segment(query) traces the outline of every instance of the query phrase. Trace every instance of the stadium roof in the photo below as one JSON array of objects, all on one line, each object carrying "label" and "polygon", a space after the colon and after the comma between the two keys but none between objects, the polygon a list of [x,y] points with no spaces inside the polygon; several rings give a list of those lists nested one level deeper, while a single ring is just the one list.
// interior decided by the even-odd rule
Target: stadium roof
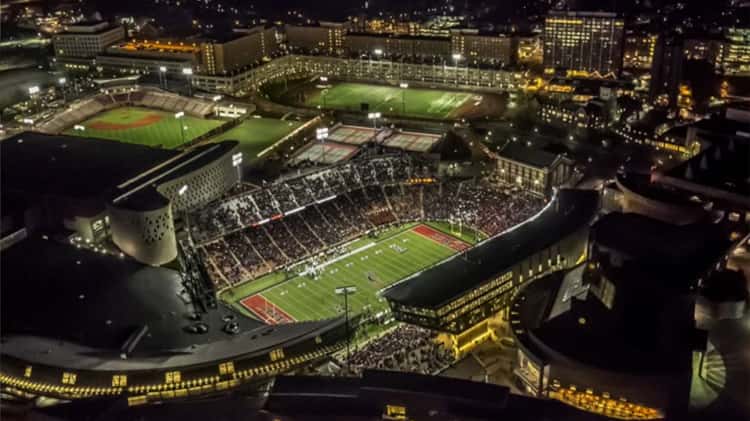
[{"label": "stadium roof", "polygon": [[403,281],[387,289],[382,295],[389,300],[416,307],[437,308],[491,280],[517,262],[573,233],[591,221],[598,209],[598,194],[592,191],[574,190],[561,190],[555,200],[537,215],[511,230],[483,242],[466,252],[454,256]]},{"label": "stadium roof", "polygon": [[524,146],[514,142],[510,142],[498,153],[501,157],[538,168],[549,168],[555,161],[558,157],[558,155],[539,149]]},{"label": "stadium roof", "polygon": [[178,155],[178,151],[160,149],[115,141],[62,135],[51,135],[33,132],[25,132],[0,142],[0,163],[2,178],[2,191],[55,196],[86,198],[101,196],[118,184]]},{"label": "stadium roof", "polygon": [[[33,237],[12,246],[2,252],[0,293],[1,307],[0,320],[3,340],[2,355],[27,361],[72,368],[114,370],[150,369],[199,364],[222,358],[265,352],[284,343],[289,344],[342,324],[343,317],[331,320],[270,326],[244,316],[221,304],[201,313],[198,320],[192,319],[198,310],[187,291],[180,273],[169,268],[145,266],[131,259],[91,251],[49,238]],[[126,361],[119,358],[120,351],[129,336],[145,326],[148,330]],[[224,332],[227,316],[239,324],[240,332],[234,335]],[[205,334],[190,333],[184,329],[198,322],[204,323],[208,329]]]}]

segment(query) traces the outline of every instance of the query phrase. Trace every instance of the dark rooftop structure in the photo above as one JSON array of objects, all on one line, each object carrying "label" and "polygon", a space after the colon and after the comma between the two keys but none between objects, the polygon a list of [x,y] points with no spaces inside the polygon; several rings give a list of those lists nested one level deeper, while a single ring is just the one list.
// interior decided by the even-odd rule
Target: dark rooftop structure
[{"label": "dark rooftop structure", "polygon": [[551,166],[558,157],[558,155],[539,149],[524,146],[515,142],[510,142],[498,153],[501,157],[538,168],[547,168]]},{"label": "dark rooftop structure", "polygon": [[2,193],[13,192],[33,193],[43,195],[67,196],[86,198],[100,196],[120,183],[138,175],[149,169],[178,155],[179,151],[160,149],[115,141],[63,135],[51,135],[33,132],[24,132],[0,142],[0,165],[2,169]]},{"label": "dark rooftop structure", "polygon": [[595,192],[572,190],[561,190],[558,197],[537,215],[509,231],[484,241],[473,248],[414,275],[387,289],[383,294],[388,300],[418,307],[437,308],[489,281],[515,263],[571,234],[590,221],[598,210],[598,196]]}]

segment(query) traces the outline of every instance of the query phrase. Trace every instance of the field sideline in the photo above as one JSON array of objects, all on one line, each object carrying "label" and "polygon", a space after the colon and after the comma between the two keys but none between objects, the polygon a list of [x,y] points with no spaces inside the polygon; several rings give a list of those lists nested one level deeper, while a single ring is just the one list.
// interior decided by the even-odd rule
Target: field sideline
[{"label": "field sideline", "polygon": [[85,130],[81,130],[68,129],[64,134],[106,139],[155,147],[176,148],[183,144],[183,135],[180,128],[181,123],[184,127],[184,143],[188,142],[219,126],[225,122],[218,120],[197,118],[187,115],[178,120],[174,117],[174,113],[139,107],[120,107],[99,114],[81,123]]},{"label": "field sideline", "polygon": [[473,103],[475,94],[434,89],[408,88],[357,83],[336,83],[326,90],[315,86],[303,103],[307,106],[354,111],[360,111],[360,103],[369,103],[369,111],[375,111],[390,114],[426,118],[448,118],[457,117],[458,110]]},{"label": "field sideline", "polygon": [[[344,285],[354,285],[359,290],[349,299],[351,313],[370,312],[374,314],[387,308],[387,303],[376,295],[378,291],[452,255],[481,239],[473,233],[466,232],[459,241],[456,235],[447,233],[440,224],[427,223],[423,224],[410,224],[389,230],[375,239],[366,236],[347,245],[348,253],[317,263],[318,275],[296,273],[287,275],[277,272],[223,293],[221,298],[229,302],[245,314],[250,314],[268,323],[279,323],[297,320],[316,320],[335,316],[343,312],[343,299],[334,293],[335,288]],[[305,268],[299,267],[299,271],[303,272]]]}]

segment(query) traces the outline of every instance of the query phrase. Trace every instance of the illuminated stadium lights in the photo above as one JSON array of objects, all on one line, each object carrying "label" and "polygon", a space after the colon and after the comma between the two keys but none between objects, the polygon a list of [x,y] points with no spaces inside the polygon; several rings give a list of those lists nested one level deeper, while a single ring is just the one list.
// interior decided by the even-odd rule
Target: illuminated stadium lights
[{"label": "illuminated stadium lights", "polygon": [[239,152],[232,155],[232,165],[236,167],[240,165],[241,164],[243,159],[243,155],[242,152]]},{"label": "illuminated stadium lights", "polygon": [[379,48],[378,48],[373,51],[375,55],[379,56],[383,55],[383,50]]},{"label": "illuminated stadium lights", "polygon": [[458,53],[454,53],[452,56],[452,57],[455,63],[461,60],[462,59],[462,55]]},{"label": "illuminated stadium lights", "polygon": [[179,119],[185,116],[185,115],[184,111],[181,111],[174,114],[175,118]]},{"label": "illuminated stadium lights", "polygon": [[40,90],[39,86],[32,86],[28,88],[28,91],[29,95],[34,95],[40,92]]},{"label": "illuminated stadium lights", "polygon": [[178,191],[178,195],[182,196],[188,190],[188,186],[187,185],[183,185]]},{"label": "illuminated stadium lights", "polygon": [[183,68],[182,70],[182,74],[184,75],[188,75],[188,76],[193,74],[193,72],[192,68]]},{"label": "illuminated stadium lights", "polygon": [[325,140],[327,137],[328,139],[329,131],[328,127],[324,127],[316,129],[316,139],[319,140]]},{"label": "illuminated stadium lights", "polygon": [[406,89],[410,86],[408,85],[410,84],[406,83],[403,82],[399,84],[399,87],[405,89]]},{"label": "illuminated stadium lights", "polygon": [[161,73],[166,73],[167,69],[166,66],[161,66],[160,65],[159,70]]},{"label": "illuminated stadium lights", "polygon": [[73,129],[77,131],[84,131],[85,129],[85,127],[83,125],[77,124],[73,126]]},{"label": "illuminated stadium lights", "polygon": [[321,76],[320,79],[320,81],[324,83],[328,82],[328,77],[326,76]]}]

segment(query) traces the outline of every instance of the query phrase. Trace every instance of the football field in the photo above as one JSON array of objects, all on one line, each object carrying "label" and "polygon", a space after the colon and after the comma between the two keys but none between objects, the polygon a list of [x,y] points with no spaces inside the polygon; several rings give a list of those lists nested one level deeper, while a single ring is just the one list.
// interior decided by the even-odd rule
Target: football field
[{"label": "football field", "polygon": [[223,121],[217,120],[196,118],[186,114],[180,119],[175,118],[175,113],[137,107],[122,107],[103,112],[79,124],[84,130],[68,129],[65,134],[107,139],[156,147],[175,148],[221,125]]},{"label": "football field", "polygon": [[294,273],[276,273],[240,286],[223,294],[222,298],[233,303],[235,307],[242,311],[271,324],[288,322],[296,320],[315,320],[333,317],[344,312],[344,298],[333,291],[338,287],[353,285],[358,291],[349,297],[350,314],[366,313],[375,314],[387,308],[387,303],[378,295],[378,291],[465,249],[475,242],[474,234],[464,233],[461,239],[438,229],[437,225],[411,224],[381,234],[376,238],[363,238],[350,243],[344,252],[298,266]]},{"label": "football field", "polygon": [[259,154],[278,141],[283,138],[303,124],[303,122],[295,121],[289,121],[271,118],[249,118],[241,123],[237,126],[212,139],[212,141],[233,140],[239,141],[244,158],[247,162],[251,162],[257,159]]},{"label": "football field", "polygon": [[387,86],[356,83],[337,83],[328,88],[322,88],[317,86],[310,92],[305,100],[306,106],[353,111],[360,111],[360,104],[368,103],[370,112],[380,112],[386,114],[428,118],[457,118],[459,109],[471,105],[478,100],[481,100],[481,96],[468,93],[432,89],[414,88],[402,88],[395,86]]}]

